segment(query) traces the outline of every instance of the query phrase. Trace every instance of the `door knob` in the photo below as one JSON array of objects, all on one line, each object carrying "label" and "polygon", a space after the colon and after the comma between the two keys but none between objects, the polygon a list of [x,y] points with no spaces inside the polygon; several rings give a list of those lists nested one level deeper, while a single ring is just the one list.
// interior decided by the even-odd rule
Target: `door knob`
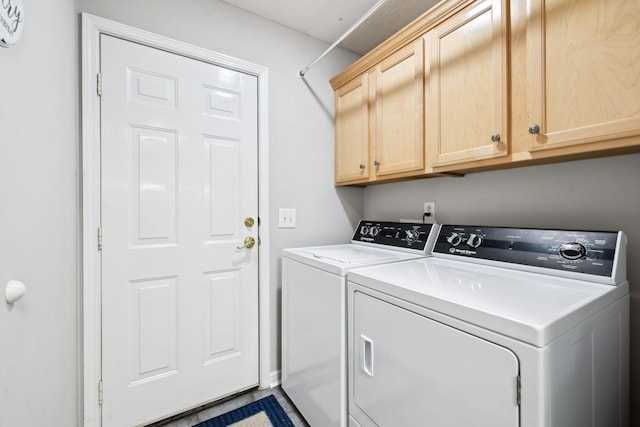
[{"label": "door knob", "polygon": [[255,239],[252,237],[248,237],[244,240],[243,245],[237,247],[237,249],[245,249],[243,248],[251,249],[255,244]]}]

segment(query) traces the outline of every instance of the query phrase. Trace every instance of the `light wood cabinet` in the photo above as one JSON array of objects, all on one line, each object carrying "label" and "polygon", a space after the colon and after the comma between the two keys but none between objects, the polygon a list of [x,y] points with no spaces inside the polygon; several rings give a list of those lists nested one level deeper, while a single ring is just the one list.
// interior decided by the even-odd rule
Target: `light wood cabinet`
[{"label": "light wood cabinet", "polygon": [[527,150],[534,151],[576,146],[575,154],[592,148],[587,144],[640,135],[640,2],[625,0],[591,1],[559,0],[529,0],[526,27],[527,118],[531,133],[528,137]]},{"label": "light wood cabinet", "polygon": [[436,167],[504,156],[508,154],[509,139],[507,122],[508,112],[508,71],[507,67],[508,19],[504,17],[501,0],[486,0],[475,3],[425,34],[426,112],[426,144],[430,166]]},{"label": "light wood cabinet", "polygon": [[394,53],[371,69],[337,89],[335,93],[336,120],[335,125],[335,184],[359,184],[378,180],[424,174],[423,103],[423,43],[421,39]]},{"label": "light wood cabinet", "polygon": [[423,44],[421,39],[390,55],[375,67],[374,78],[375,84],[374,113],[371,119],[374,131],[372,137],[374,173],[377,177],[409,172],[424,173],[423,104]]},{"label": "light wood cabinet", "polygon": [[369,75],[366,73],[338,89],[335,93],[335,184],[360,182],[369,180]]},{"label": "light wood cabinet", "polygon": [[593,157],[640,152],[640,2],[636,0],[583,1],[569,0],[450,0],[441,2],[331,80],[336,96],[336,185],[379,183],[409,178],[456,174]]}]

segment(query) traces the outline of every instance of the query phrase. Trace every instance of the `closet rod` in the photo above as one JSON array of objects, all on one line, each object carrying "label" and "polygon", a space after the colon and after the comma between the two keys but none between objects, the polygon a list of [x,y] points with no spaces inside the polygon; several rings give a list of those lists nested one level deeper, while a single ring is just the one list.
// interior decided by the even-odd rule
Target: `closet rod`
[{"label": "closet rod", "polygon": [[385,0],[380,0],[361,17],[337,40],[326,50],[306,67],[305,69],[299,71],[300,78],[304,78],[304,75],[318,62],[323,58],[341,42],[352,32],[359,26],[383,4],[387,1]]}]

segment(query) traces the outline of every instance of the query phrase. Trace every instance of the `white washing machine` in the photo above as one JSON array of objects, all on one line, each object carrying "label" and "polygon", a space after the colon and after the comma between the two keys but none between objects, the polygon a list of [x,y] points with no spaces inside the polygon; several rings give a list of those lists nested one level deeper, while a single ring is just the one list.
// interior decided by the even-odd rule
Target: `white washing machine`
[{"label": "white washing machine", "polygon": [[591,232],[442,225],[431,258],[357,269],[349,274],[348,293],[349,426],[412,427],[433,426],[444,427],[627,427],[629,420],[629,298],[626,277],[626,236],[621,232]]},{"label": "white washing machine", "polygon": [[346,358],[346,274],[354,268],[421,258],[428,255],[435,241],[438,226],[425,224],[367,221],[361,221],[355,231],[350,244],[289,249],[283,251],[282,266],[282,388],[312,427],[343,427],[347,425]]}]

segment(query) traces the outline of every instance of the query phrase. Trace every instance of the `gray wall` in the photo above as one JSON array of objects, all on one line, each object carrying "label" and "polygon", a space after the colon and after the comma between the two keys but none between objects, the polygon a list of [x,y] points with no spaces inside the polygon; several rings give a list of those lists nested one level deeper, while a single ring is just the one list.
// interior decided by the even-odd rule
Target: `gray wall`
[{"label": "gray wall", "polygon": [[[73,426],[79,423],[81,388],[79,347],[81,343],[79,234],[80,138],[80,65],[79,12],[87,12],[269,67],[270,158],[271,274],[271,370],[279,369],[279,326],[280,252],[285,247],[345,242],[363,211],[363,189],[334,189],[333,183],[333,93],[328,80],[357,58],[351,54],[337,49],[307,74],[307,84],[296,73],[327,48],[326,44],[215,0],[108,0],[26,0],[26,23],[21,43],[10,49],[0,49],[0,74],[2,78],[0,118],[0,296],[10,278],[25,281],[28,294],[11,309],[0,300],[0,426]],[[278,207],[297,208],[298,229],[277,229]]]},{"label": "gray wall", "polygon": [[367,187],[365,191],[365,217],[371,219],[420,218],[424,201],[436,201],[436,217],[439,223],[452,223],[502,226],[607,230],[624,230],[628,237],[628,278],[632,295],[631,305],[632,377],[632,410],[636,426],[640,424],[640,154],[620,156],[473,174],[460,178],[438,178],[380,185]]},{"label": "gray wall", "polygon": [[[0,239],[0,426],[58,425],[71,426],[76,424],[77,401],[78,285],[77,277],[78,177],[78,80],[75,0],[30,0],[25,2],[25,26],[20,43],[9,49],[0,48]],[[4,289],[9,279],[23,280],[27,288],[26,296],[11,309],[5,304]]]}]

